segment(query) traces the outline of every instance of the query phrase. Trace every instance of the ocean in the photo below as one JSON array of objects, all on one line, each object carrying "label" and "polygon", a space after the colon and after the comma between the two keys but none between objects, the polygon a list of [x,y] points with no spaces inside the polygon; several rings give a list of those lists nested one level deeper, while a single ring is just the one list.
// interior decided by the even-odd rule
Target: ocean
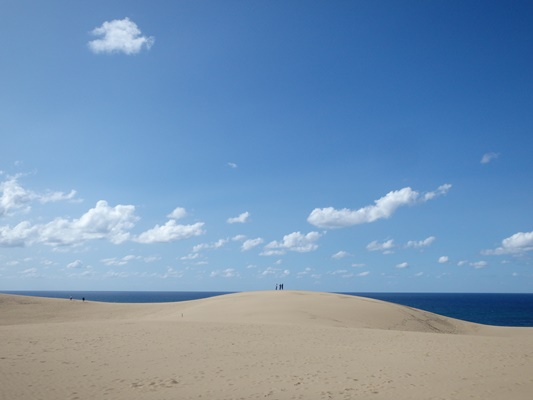
[{"label": "ocean", "polygon": [[[533,294],[472,293],[341,293],[343,294],[367,297],[413,307],[450,317],[483,324],[502,326],[533,327]],[[83,298],[93,301],[125,303],[143,303],[174,302],[201,299],[231,293],[227,292],[145,291],[2,291],[2,293],[69,299],[71,295],[75,299]]]}]

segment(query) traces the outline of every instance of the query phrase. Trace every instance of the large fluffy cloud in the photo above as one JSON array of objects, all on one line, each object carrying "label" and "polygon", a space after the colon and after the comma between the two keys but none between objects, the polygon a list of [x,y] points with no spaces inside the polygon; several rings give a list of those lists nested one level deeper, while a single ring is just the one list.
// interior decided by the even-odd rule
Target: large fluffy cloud
[{"label": "large fluffy cloud", "polygon": [[313,225],[324,228],[338,228],[373,222],[380,219],[389,218],[399,207],[411,205],[424,202],[446,193],[451,187],[450,183],[440,186],[437,190],[422,194],[407,187],[396,191],[392,191],[374,202],[376,203],[356,210],[344,208],[339,210],[332,207],[314,209],[310,214],[307,220]]},{"label": "large fluffy cloud", "polygon": [[516,233],[509,237],[502,240],[501,246],[491,250],[487,250],[483,252],[484,254],[491,255],[514,254],[518,254],[527,252],[533,250],[533,231],[529,232],[520,232]]},{"label": "large fluffy cloud", "polygon": [[135,207],[131,205],[118,205],[114,207],[110,207],[107,202],[102,200],[97,202],[96,206],[88,211],[78,219],[57,218],[45,224],[32,225],[28,221],[24,221],[12,228],[8,226],[0,227],[0,246],[22,246],[34,243],[40,243],[53,246],[61,246],[76,245],[88,240],[106,239],[115,244],[122,243],[130,238],[129,231],[138,219],[135,215]]},{"label": "large fluffy cloud", "polygon": [[140,30],[135,23],[128,18],[120,20],[105,21],[101,26],[94,29],[91,33],[101,38],[93,40],[88,43],[90,49],[95,53],[116,53],[121,52],[129,55],[139,53],[144,46],[148,50],[156,40],[152,37],[142,36]]}]

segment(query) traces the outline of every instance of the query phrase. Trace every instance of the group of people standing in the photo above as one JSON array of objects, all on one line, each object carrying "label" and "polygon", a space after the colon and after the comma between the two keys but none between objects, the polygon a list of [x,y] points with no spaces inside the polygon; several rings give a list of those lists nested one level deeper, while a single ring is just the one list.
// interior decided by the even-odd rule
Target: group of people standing
[{"label": "group of people standing", "polygon": [[276,290],[283,290],[284,288],[284,284],[282,283],[280,284],[276,284]]}]

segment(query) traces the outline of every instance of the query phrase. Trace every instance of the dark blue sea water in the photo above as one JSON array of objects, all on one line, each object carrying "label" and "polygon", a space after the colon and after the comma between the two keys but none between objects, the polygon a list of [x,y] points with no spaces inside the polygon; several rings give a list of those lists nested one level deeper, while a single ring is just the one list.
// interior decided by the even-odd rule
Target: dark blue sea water
[{"label": "dark blue sea water", "polygon": [[[434,293],[342,293],[344,294],[362,296],[386,301],[408,306],[455,318],[487,325],[533,327],[533,294]],[[74,292],[60,291],[2,291],[6,293],[44,297],[63,298],[67,299],[71,296],[75,299],[84,298],[93,301],[128,303],[146,303],[171,302],[193,300],[227,294],[231,292],[178,292],[120,291],[78,291]]]}]

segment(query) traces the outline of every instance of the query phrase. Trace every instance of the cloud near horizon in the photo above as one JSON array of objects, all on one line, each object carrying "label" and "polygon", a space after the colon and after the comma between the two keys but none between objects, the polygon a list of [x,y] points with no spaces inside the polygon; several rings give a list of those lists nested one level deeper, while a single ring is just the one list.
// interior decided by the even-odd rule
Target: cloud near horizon
[{"label": "cloud near horizon", "polygon": [[156,40],[152,37],[142,36],[140,30],[136,24],[128,18],[120,20],[105,21],[101,26],[96,28],[91,31],[92,35],[101,37],[101,38],[93,40],[88,43],[89,48],[96,54],[103,53],[123,53],[128,55],[139,53],[143,47],[149,50]]},{"label": "cloud near horizon", "polygon": [[450,184],[445,184],[433,191],[422,194],[407,187],[396,191],[392,191],[374,202],[375,204],[371,205],[355,210],[345,208],[338,210],[332,207],[322,208],[315,208],[310,214],[307,219],[309,223],[315,226],[323,228],[342,228],[360,224],[373,222],[377,220],[389,218],[399,207],[422,203],[447,193],[452,185]]}]

